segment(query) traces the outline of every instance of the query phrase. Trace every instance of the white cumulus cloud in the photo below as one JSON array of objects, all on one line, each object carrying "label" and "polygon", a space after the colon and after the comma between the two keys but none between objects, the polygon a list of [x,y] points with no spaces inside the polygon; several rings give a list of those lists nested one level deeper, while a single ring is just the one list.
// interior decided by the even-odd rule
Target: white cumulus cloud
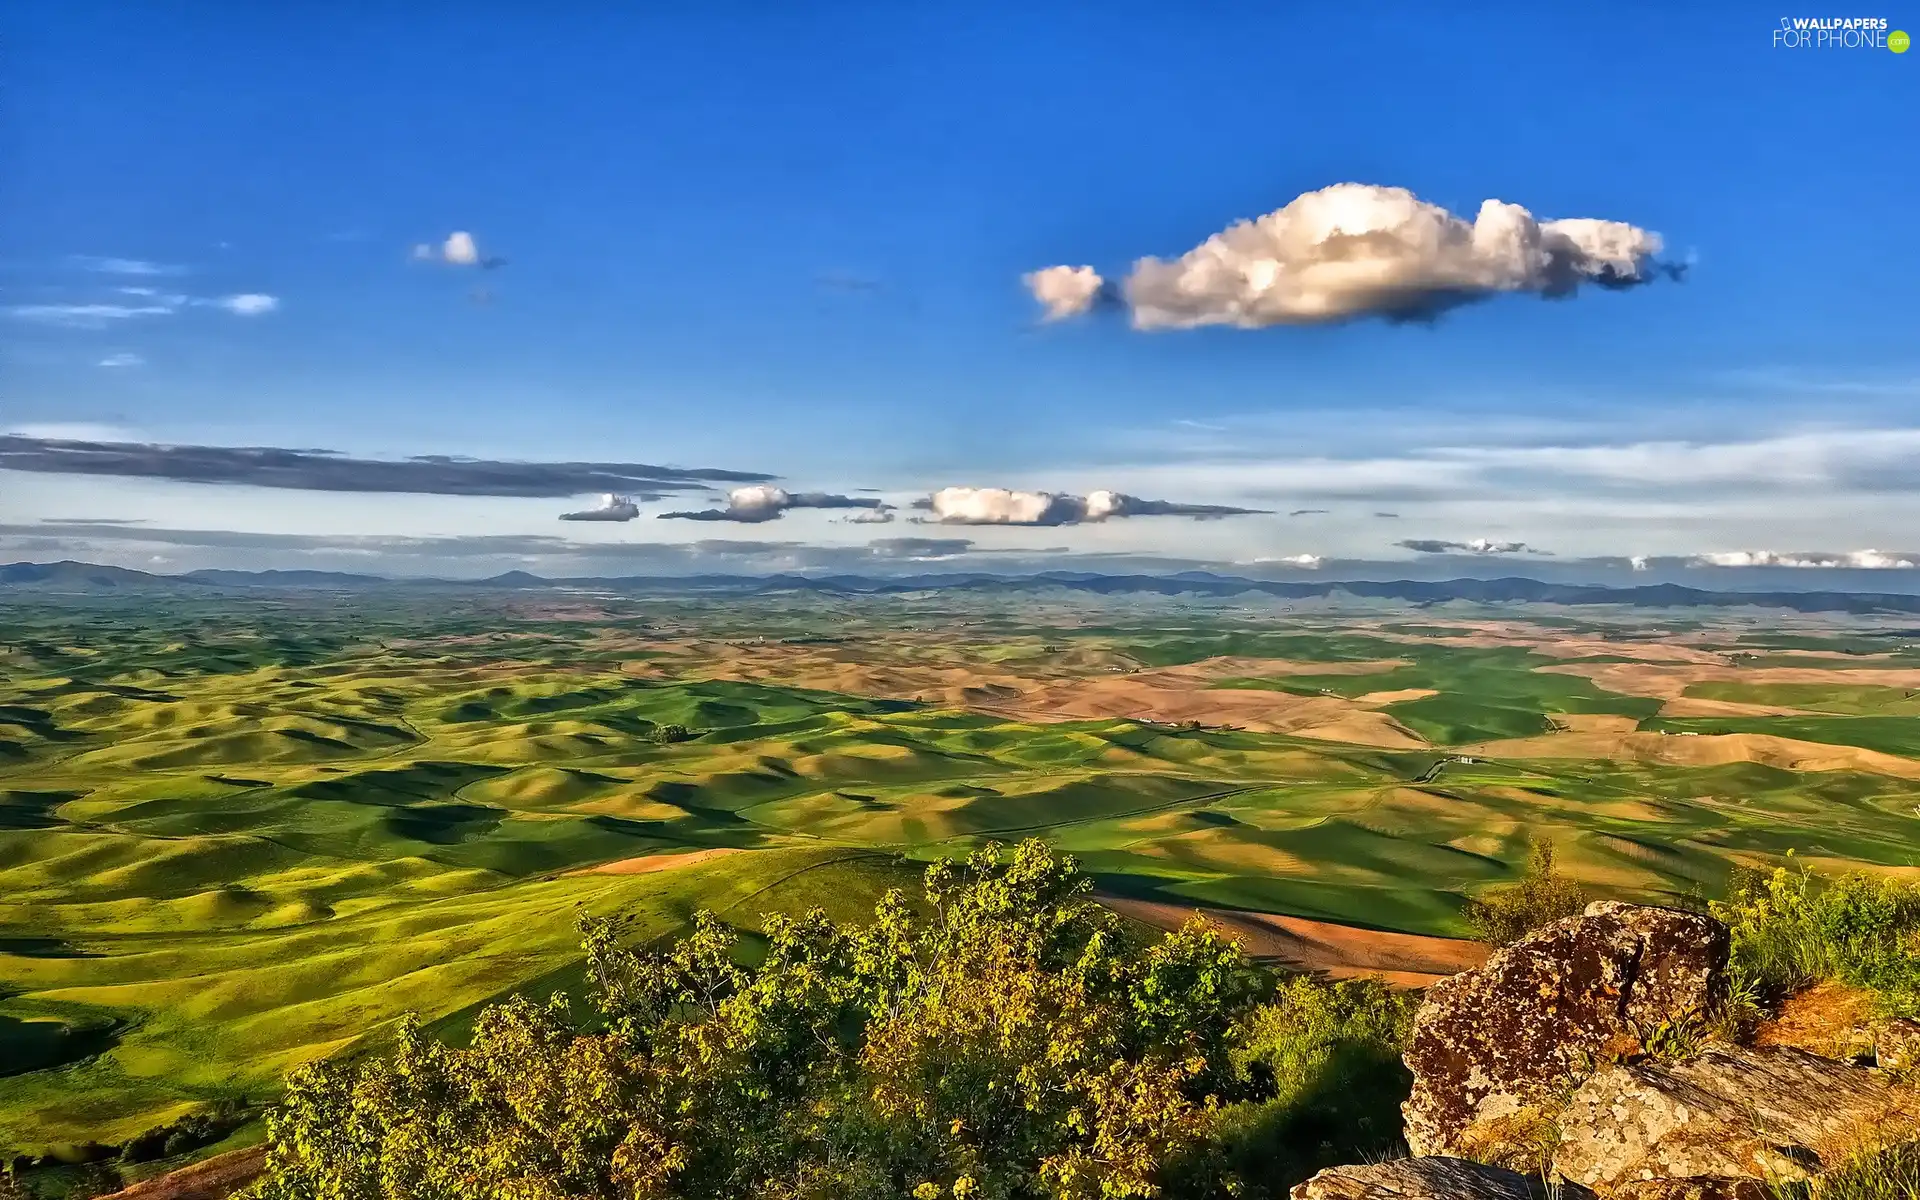
[{"label": "white cumulus cloud", "polygon": [[[1299,196],[1274,212],[1234,224],[1176,259],[1140,258],[1122,289],[1137,329],[1169,329],[1216,325],[1245,328],[1332,322],[1369,316],[1406,320],[1429,319],[1447,308],[1500,293],[1530,293],[1548,297],[1570,296],[1585,284],[1622,289],[1677,271],[1656,261],[1664,246],[1658,234],[1623,222],[1585,218],[1541,220],[1519,205],[1488,199],[1471,220],[1458,216],[1403,189],[1344,182]],[[1090,268],[1051,267],[1027,275],[1028,285],[1053,319],[1085,312],[1097,291],[1099,276]]]},{"label": "white cumulus cloud", "polygon": [[598,504],[594,508],[562,514],[559,519],[567,521],[608,522],[625,522],[638,517],[638,509],[632,499],[623,495],[608,493],[602,495]]},{"label": "white cumulus cloud", "polygon": [[[777,519],[789,509],[845,509],[860,510],[877,514],[889,511],[888,506],[878,499],[860,498],[821,492],[792,492],[770,484],[754,484],[731,489],[725,509],[668,512],[659,515],[665,519],[759,523]],[[892,518],[873,516],[869,520],[879,522]]]},{"label": "white cumulus cloud", "polygon": [[1023,275],[1023,281],[1034,298],[1044,307],[1046,320],[1060,320],[1079,315],[1089,310],[1098,299],[1104,280],[1093,267],[1057,265]]},{"label": "white cumulus cloud", "polygon": [[474,239],[470,233],[463,231],[457,231],[449,235],[442,246],[441,252],[444,259],[449,263],[457,265],[475,265],[479,260],[479,253]]},{"label": "white cumulus cloud", "polygon": [[412,248],[411,256],[415,261],[440,262],[454,266],[474,266],[486,269],[501,265],[505,260],[482,254],[474,236],[468,231],[455,231],[439,243],[419,243]]}]

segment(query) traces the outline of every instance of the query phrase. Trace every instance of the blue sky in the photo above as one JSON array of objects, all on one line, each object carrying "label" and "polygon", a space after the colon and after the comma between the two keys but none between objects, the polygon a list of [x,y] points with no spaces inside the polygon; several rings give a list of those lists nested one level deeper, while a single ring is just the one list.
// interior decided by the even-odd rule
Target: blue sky
[{"label": "blue sky", "polygon": [[[385,15],[294,2],[249,6],[24,1],[9,11],[9,89],[0,104],[0,426],[41,438],[331,449],[357,456],[650,463],[768,474],[787,489],[883,496],[899,515],[888,530],[800,507],[752,527],[658,520],[658,512],[725,504],[701,493],[644,503],[636,521],[557,525],[574,499],[273,488],[46,469],[0,470],[0,520],[19,557],[75,556],[167,566],[367,562],[454,574],[580,560],[580,544],[645,559],[634,546],[745,538],[794,548],[863,546],[878,535],[968,540],[970,551],[1170,556],[1244,565],[1418,558],[1399,542],[1518,542],[1560,558],[1920,551],[1909,529],[1920,482],[1920,283],[1910,244],[1920,171],[1905,148],[1920,101],[1920,57],[1877,50],[1775,48],[1778,15],[1729,4],[1670,13],[1370,5],[404,5]],[[1452,309],[1434,320],[1139,331],[1119,311],[1044,323],[1021,275],[1051,264],[1089,264],[1116,281],[1142,256],[1176,258],[1232,224],[1348,181],[1403,189],[1467,219],[1490,197],[1550,218],[1597,217],[1658,233],[1687,278],[1548,302],[1521,291]],[[1146,515],[1042,528],[913,527],[912,500],[948,486],[989,486],[1276,510],[1218,521]],[[219,547],[29,525],[78,519],[261,536]],[[458,229],[507,262],[494,270],[410,258]],[[1903,28],[1920,13],[1866,11]]]}]

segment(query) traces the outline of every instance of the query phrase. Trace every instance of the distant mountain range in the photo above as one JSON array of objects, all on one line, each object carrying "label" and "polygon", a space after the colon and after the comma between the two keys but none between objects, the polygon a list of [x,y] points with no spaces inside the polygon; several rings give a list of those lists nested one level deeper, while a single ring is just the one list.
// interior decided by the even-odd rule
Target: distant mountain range
[{"label": "distant mountain range", "polygon": [[1195,570],[1169,575],[1113,575],[1057,571],[1022,576],[964,572],[877,577],[854,575],[703,575],[548,579],[519,570],[479,580],[401,579],[338,572],[200,570],[178,575],[159,575],[120,567],[65,561],[0,565],[0,592],[60,592],[174,591],[216,594],[222,591],[424,589],[472,591],[566,589],[658,594],[724,593],[752,595],[787,592],[884,595],[932,591],[1027,593],[1060,590],[1106,594],[1190,595],[1224,597],[1258,594],[1287,599],[1352,598],[1428,605],[1456,601],[1487,604],[1538,603],[1579,606],[1616,605],[1651,608],[1700,607],[1763,607],[1805,612],[1920,614],[1920,595],[1832,591],[1748,591],[1706,590],[1668,583],[1631,587],[1547,583],[1527,578],[1367,581],[1343,580],[1289,581],[1255,580]]}]

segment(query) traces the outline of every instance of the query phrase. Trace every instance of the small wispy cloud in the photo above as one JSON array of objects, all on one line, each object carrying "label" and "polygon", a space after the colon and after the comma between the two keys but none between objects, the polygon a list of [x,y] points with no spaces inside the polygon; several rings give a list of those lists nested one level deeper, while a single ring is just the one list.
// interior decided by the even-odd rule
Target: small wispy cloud
[{"label": "small wispy cloud", "polygon": [[902,537],[877,539],[869,543],[870,552],[876,557],[920,561],[936,561],[966,554],[973,549],[974,543],[967,539]]},{"label": "small wispy cloud", "polygon": [[54,326],[82,329],[100,329],[125,321],[172,316],[188,308],[216,308],[238,316],[251,317],[273,312],[281,305],[278,297],[262,293],[241,293],[218,297],[194,297],[140,285],[114,287],[113,292],[128,299],[124,302],[71,302],[12,305],[2,311],[14,319]]},{"label": "small wispy cloud", "polygon": [[170,315],[178,311],[177,306],[164,304],[72,303],[47,303],[8,306],[6,314],[16,319],[49,325],[73,328],[103,328],[121,321]]},{"label": "small wispy cloud", "polygon": [[131,276],[164,276],[186,274],[186,267],[126,257],[75,255],[70,260],[79,268],[100,273]]},{"label": "small wispy cloud", "polygon": [[263,315],[276,311],[280,305],[279,299],[272,295],[260,293],[240,293],[226,296],[210,301],[213,306],[218,307],[235,315],[248,317]]},{"label": "small wispy cloud", "polygon": [[121,369],[137,367],[144,365],[146,360],[140,354],[129,352],[118,352],[106,356],[96,362],[99,367],[113,369]]}]

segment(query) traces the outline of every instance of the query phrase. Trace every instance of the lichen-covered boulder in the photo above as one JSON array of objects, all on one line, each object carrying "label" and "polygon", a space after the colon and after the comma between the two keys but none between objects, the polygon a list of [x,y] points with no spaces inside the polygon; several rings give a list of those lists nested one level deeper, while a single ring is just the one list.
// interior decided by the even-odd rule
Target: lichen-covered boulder
[{"label": "lichen-covered boulder", "polygon": [[1458,1158],[1439,1156],[1402,1159],[1373,1164],[1350,1165],[1326,1169],[1290,1190],[1291,1200],[1545,1200],[1546,1192],[1539,1177]]},{"label": "lichen-covered boulder", "polygon": [[1717,1047],[1685,1060],[1614,1066],[1593,1075],[1575,1091],[1558,1118],[1559,1142],[1551,1163],[1556,1176],[1616,1196],[1628,1185],[1651,1186],[1653,1181],[1696,1180],[1720,1188],[1739,1178],[1794,1183],[1854,1153],[1913,1135],[1912,1096],[1874,1071],[1788,1047],[1746,1048]]},{"label": "lichen-covered boulder", "polygon": [[1550,1123],[1550,1108],[1596,1063],[1635,1054],[1651,1031],[1704,1016],[1724,999],[1730,935],[1724,925],[1703,914],[1601,901],[1589,906],[1582,915],[1556,922],[1495,953],[1484,966],[1433,984],[1418,1011],[1404,1058],[1413,1076],[1412,1094],[1403,1107],[1406,1141],[1416,1155],[1464,1155],[1521,1166],[1538,1163],[1541,1133]]}]

